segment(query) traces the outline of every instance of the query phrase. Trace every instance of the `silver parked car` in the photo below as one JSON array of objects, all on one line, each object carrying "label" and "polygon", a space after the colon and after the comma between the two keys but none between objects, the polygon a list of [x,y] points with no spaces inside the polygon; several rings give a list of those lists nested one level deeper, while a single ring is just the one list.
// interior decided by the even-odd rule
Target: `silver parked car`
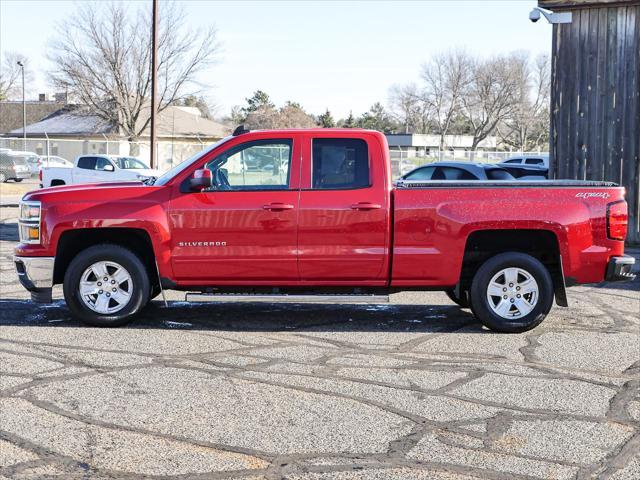
[{"label": "silver parked car", "polygon": [[15,157],[20,157],[24,159],[29,167],[30,173],[32,175],[37,175],[39,172],[39,157],[36,153],[27,151],[9,151],[8,154]]}]

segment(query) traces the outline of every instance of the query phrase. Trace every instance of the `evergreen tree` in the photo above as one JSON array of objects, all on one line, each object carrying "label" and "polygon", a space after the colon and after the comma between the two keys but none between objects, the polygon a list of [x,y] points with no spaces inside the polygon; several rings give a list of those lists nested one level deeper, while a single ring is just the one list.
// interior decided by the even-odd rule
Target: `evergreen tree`
[{"label": "evergreen tree", "polygon": [[323,128],[332,128],[336,126],[336,124],[330,112],[327,107],[325,112],[318,117],[318,124]]},{"label": "evergreen tree", "polygon": [[275,108],[275,105],[271,101],[269,95],[265,92],[261,90],[256,90],[252,96],[246,99],[248,105],[242,109],[246,117],[250,113],[262,108]]},{"label": "evergreen tree", "polygon": [[385,110],[382,104],[377,101],[370,109],[370,110],[362,115],[358,121],[358,127],[374,130],[386,133],[396,130],[396,126],[391,117]]},{"label": "evergreen tree", "polygon": [[342,127],[345,128],[355,128],[358,126],[355,118],[353,115],[352,111],[350,111],[349,115],[343,122]]}]

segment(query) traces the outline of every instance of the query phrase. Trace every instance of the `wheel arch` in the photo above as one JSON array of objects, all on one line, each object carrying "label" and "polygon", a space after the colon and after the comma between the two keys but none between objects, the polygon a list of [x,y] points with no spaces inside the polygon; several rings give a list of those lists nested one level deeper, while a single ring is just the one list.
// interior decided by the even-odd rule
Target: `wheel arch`
[{"label": "wheel arch", "polygon": [[508,252],[518,252],[530,255],[539,260],[548,270],[552,278],[556,303],[560,306],[568,306],[566,294],[566,286],[563,271],[562,258],[559,239],[554,231],[542,229],[496,229],[492,230],[479,230],[471,232],[466,239],[459,284],[459,288],[466,289],[470,288],[471,282],[476,271],[486,260],[498,254]]},{"label": "wheel arch", "polygon": [[67,269],[73,258],[81,251],[92,246],[103,244],[113,244],[126,248],[138,256],[145,266],[149,279],[150,284],[154,286],[159,284],[155,254],[151,238],[146,230],[139,228],[111,227],[99,228],[73,229],[62,232],[58,240],[57,244],[54,268],[53,283],[58,284],[62,283]]}]

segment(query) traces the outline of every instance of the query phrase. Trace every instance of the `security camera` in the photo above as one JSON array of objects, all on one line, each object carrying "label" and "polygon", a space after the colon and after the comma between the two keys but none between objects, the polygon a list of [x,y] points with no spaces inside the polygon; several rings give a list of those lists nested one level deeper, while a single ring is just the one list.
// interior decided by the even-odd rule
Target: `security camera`
[{"label": "security camera", "polygon": [[535,23],[541,18],[541,14],[539,10],[537,8],[533,8],[529,14],[529,18],[531,22]]},{"label": "security camera", "polygon": [[547,20],[548,22],[552,24],[572,23],[572,12],[548,12],[539,8],[533,8],[529,14],[529,18],[531,22],[536,23],[543,15]]}]

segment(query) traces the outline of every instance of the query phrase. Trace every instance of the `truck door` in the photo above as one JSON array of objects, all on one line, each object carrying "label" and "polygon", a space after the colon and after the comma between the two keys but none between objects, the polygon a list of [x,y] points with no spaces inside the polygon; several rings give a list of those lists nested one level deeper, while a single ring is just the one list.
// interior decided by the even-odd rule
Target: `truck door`
[{"label": "truck door", "polygon": [[180,281],[193,284],[214,282],[219,285],[248,284],[292,284],[298,281],[296,233],[298,209],[300,160],[300,143],[287,136],[280,138],[268,138],[249,141],[232,146],[206,163],[205,167],[212,171],[214,188],[200,193],[190,192],[176,192],[170,204],[170,223],[172,230],[172,262],[175,276]]},{"label": "truck door", "polygon": [[303,163],[303,187],[300,194],[300,207],[298,233],[299,271],[303,282],[343,285],[353,284],[374,285],[384,285],[387,277],[388,257],[390,192],[387,186],[388,169],[385,165],[385,155],[378,140],[374,136],[357,134],[352,137],[335,137],[315,135],[306,138]]}]

